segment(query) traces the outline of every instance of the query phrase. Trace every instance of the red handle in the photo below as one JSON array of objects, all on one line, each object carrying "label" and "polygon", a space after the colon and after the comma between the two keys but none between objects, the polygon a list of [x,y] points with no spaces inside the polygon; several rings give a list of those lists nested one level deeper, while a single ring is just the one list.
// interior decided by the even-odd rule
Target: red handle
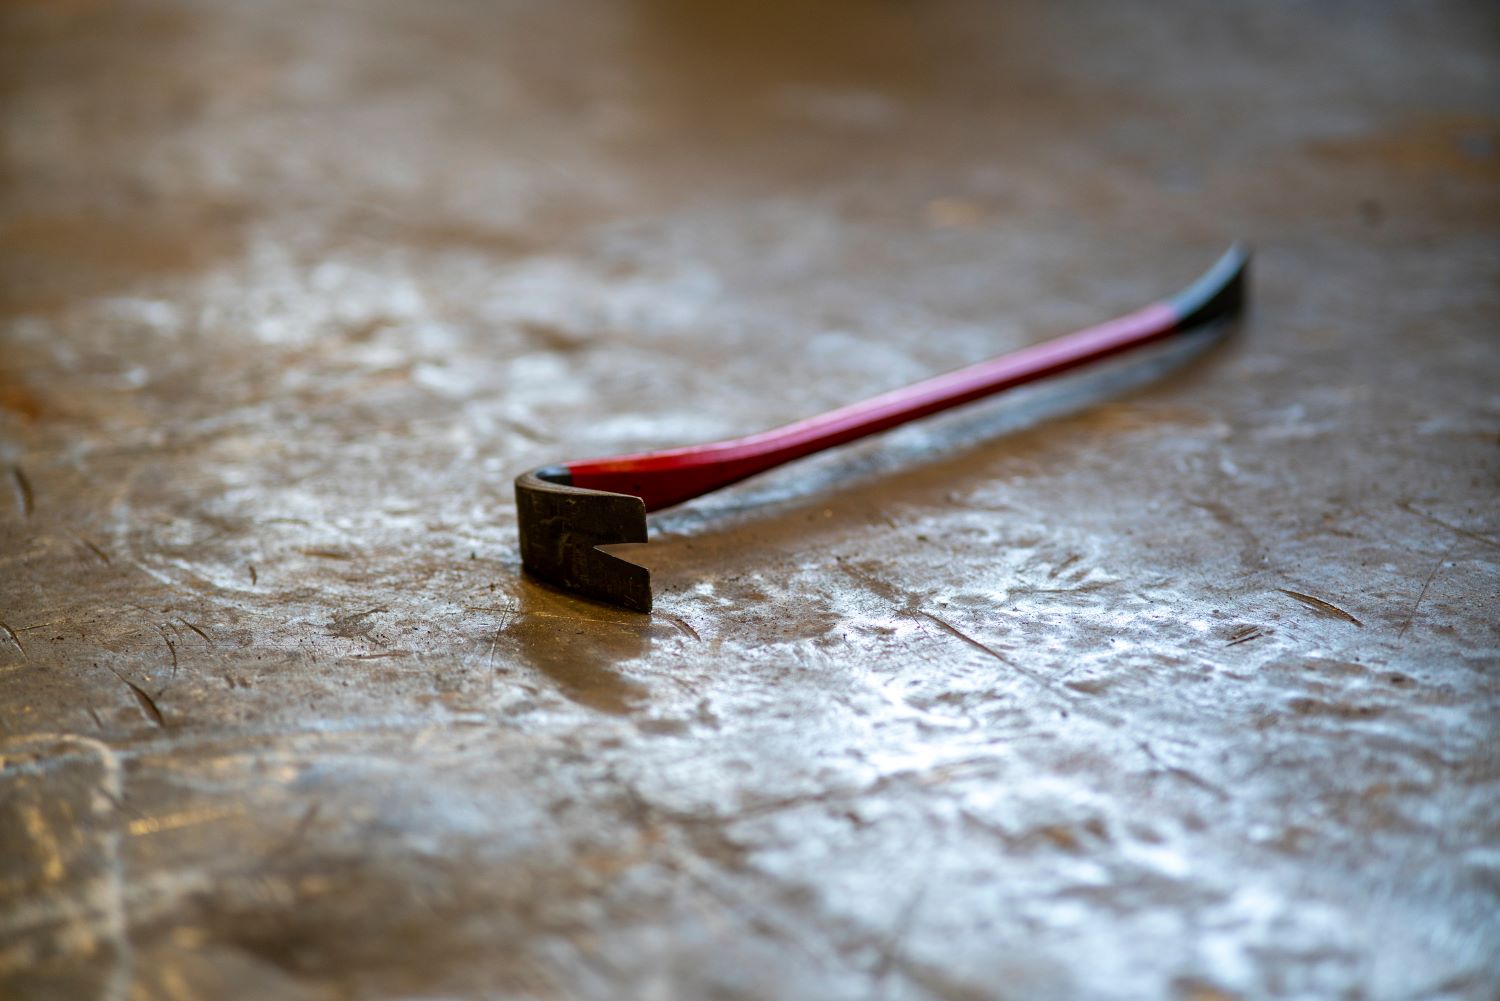
[{"label": "red handle", "polygon": [[1195,284],[1178,295],[1106,323],[1022,349],[776,429],[719,442],[653,452],[568,462],[563,467],[572,486],[640,496],[648,512],[670,506],[785,463],[883,430],[1184,332],[1239,310],[1247,253],[1235,246]]}]

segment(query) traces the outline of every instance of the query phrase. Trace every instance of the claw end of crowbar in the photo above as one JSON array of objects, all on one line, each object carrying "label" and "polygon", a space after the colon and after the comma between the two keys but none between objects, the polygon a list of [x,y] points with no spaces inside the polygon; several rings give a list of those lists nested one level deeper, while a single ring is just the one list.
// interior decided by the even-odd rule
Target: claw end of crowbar
[{"label": "claw end of crowbar", "polygon": [[547,465],[520,475],[515,482],[522,565],[529,575],[574,593],[643,613],[652,610],[652,599],[649,569],[595,548],[604,545],[647,542],[645,502],[638,496],[574,487],[567,467]]}]

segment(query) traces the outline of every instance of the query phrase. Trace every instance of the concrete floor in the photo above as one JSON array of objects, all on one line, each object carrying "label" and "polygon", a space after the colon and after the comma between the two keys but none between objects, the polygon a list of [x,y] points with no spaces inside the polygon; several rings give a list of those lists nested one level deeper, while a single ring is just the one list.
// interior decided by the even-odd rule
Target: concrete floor
[{"label": "concrete floor", "polygon": [[[0,12],[0,996],[22,998],[1493,998],[1500,994],[1500,121],[1500,8],[1492,3],[1152,5],[932,2],[474,3],[16,0]],[[1257,245],[1253,312],[1232,338],[1191,358],[1157,356],[853,445],[652,518],[658,612],[647,618],[572,599],[519,577],[510,478],[539,462],[699,441],[764,428],[1117,314],[1178,288],[1237,236]]]}]

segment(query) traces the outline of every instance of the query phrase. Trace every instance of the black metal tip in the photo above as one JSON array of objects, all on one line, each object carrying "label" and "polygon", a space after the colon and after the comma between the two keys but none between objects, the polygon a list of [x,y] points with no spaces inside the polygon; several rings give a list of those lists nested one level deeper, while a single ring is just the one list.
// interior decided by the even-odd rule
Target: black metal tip
[{"label": "black metal tip", "polygon": [[1176,295],[1170,301],[1178,316],[1177,329],[1183,331],[1238,314],[1244,306],[1248,267],[1251,255],[1248,247],[1237,243],[1230,248],[1211,268],[1189,287]]},{"label": "black metal tip", "polygon": [[573,487],[566,467],[548,465],[518,476],[515,487],[523,569],[540,579],[580,595],[641,612],[650,612],[652,605],[649,569],[596,549],[600,545],[647,542],[644,501],[636,496]]}]

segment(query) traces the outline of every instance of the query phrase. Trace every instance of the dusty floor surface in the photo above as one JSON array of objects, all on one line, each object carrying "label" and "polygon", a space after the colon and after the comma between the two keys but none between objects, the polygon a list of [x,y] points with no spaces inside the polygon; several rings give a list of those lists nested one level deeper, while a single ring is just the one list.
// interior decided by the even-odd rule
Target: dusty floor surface
[{"label": "dusty floor surface", "polygon": [[[1493,998],[1500,990],[1500,506],[1500,124],[1500,7],[1159,3],[1150,18],[1099,5],[833,2],[811,16],[792,4],[131,2],[10,2],[0,13],[0,475],[0,996],[35,998]],[[1176,289],[1240,235],[1256,242],[1255,310],[1234,337],[1149,382],[1174,356],[980,407],[834,453],[653,518],[659,612],[645,618],[574,600],[519,578],[510,478],[543,461],[698,441],[769,426],[1109,316]]]}]

